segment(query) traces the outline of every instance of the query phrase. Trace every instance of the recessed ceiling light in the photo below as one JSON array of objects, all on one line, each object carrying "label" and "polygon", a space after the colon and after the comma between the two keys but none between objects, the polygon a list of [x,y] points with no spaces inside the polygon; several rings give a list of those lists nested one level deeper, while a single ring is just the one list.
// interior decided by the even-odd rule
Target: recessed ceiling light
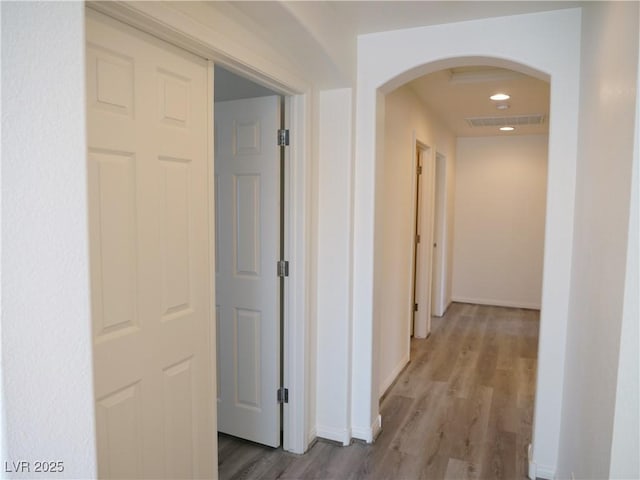
[{"label": "recessed ceiling light", "polygon": [[501,129],[499,130],[504,131],[511,131],[515,130],[515,128],[511,126],[504,126],[499,128]]},{"label": "recessed ceiling light", "polygon": [[503,93],[497,93],[491,96],[490,95],[490,99],[496,101],[501,101],[508,100],[510,97],[510,95]]}]

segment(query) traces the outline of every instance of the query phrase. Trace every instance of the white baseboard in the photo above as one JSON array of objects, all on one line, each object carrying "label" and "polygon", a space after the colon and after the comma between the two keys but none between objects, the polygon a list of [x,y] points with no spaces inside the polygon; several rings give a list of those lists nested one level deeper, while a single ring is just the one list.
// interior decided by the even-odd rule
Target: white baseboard
[{"label": "white baseboard", "polygon": [[400,373],[405,367],[409,362],[409,353],[407,353],[396,366],[379,387],[379,394],[378,398],[381,398],[387,390],[392,384]]},{"label": "white baseboard", "polygon": [[480,298],[462,297],[457,296],[452,298],[453,302],[483,305],[494,306],[517,308],[529,309],[536,310],[540,310],[541,306],[540,303],[514,302],[515,301]]},{"label": "white baseboard", "polygon": [[309,432],[307,439],[307,444],[303,453],[304,453],[309,450],[312,445],[314,444],[317,439],[317,431],[316,427],[313,427]]},{"label": "white baseboard", "polygon": [[364,441],[367,443],[373,443],[374,440],[381,431],[381,424],[382,422],[381,415],[378,415],[377,419],[373,422],[371,426],[367,428],[356,427],[352,427],[351,433],[353,437]]},{"label": "white baseboard", "polygon": [[528,465],[528,478],[531,480],[536,480],[537,477],[536,466],[535,462],[533,462],[533,451],[532,444],[529,444],[528,447],[527,451]]},{"label": "white baseboard", "polygon": [[376,421],[372,424],[372,442],[375,441],[375,440],[380,433],[382,429],[382,418],[380,414],[377,417]]},{"label": "white baseboard", "polygon": [[351,441],[351,430],[349,429],[317,425],[317,437],[334,441],[340,443],[345,446],[349,445]]},{"label": "white baseboard", "polygon": [[536,464],[536,472],[537,478],[548,480],[555,480],[555,468],[547,465],[542,465]]}]

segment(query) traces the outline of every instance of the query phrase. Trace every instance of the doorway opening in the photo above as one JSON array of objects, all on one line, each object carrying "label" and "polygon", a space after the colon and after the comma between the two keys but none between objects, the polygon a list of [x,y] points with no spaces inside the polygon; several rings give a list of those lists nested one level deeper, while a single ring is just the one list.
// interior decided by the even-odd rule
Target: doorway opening
[{"label": "doorway opening", "polygon": [[[548,131],[545,120],[549,114],[549,83],[508,69],[481,65],[454,67],[422,77],[376,98],[384,104],[376,109],[385,115],[376,123],[384,126],[384,131],[378,130],[376,141],[385,146],[376,166],[376,185],[383,185],[381,193],[376,195],[376,232],[392,232],[393,239],[383,236],[374,250],[376,270],[374,291],[383,292],[374,299],[374,317],[378,323],[379,397],[398,379],[404,396],[421,389],[409,390],[403,370],[409,361],[418,358],[417,367],[410,365],[407,370],[424,367],[426,379],[432,381],[453,381],[452,388],[457,388],[465,382],[475,386],[474,371],[483,370],[479,381],[491,386],[500,375],[521,377],[527,389],[534,393],[538,332],[537,315],[521,314],[519,310],[540,309],[542,300],[542,273],[545,231]],[[439,81],[462,97],[461,85],[480,98],[475,108],[470,101],[461,100],[456,107],[459,111],[469,106],[480,110],[460,118],[461,129],[441,111],[455,108],[451,97],[440,106],[438,100],[424,94],[420,87],[432,89],[432,96],[447,97],[448,93],[433,88]],[[488,328],[504,328],[499,337],[505,344],[495,356],[483,344],[493,342],[492,338],[481,339],[482,349],[468,339],[482,336],[467,319],[477,314]],[[476,308],[456,307],[441,320],[434,321],[434,334],[439,337],[418,346],[430,333],[431,316],[442,316],[453,301],[475,304]],[[403,315],[402,297],[409,299],[413,329],[395,324],[393,319]],[[490,95],[504,88],[513,94],[509,105],[491,103]],[[442,359],[431,359],[428,349],[456,339]],[[411,282],[402,278],[403,257],[410,260]],[[508,122],[515,122],[516,135],[498,130]],[[412,216],[399,213],[411,197]],[[534,407],[532,394],[526,408],[532,413]],[[521,350],[508,346],[522,343]],[[411,152],[415,158],[411,175]],[[495,307],[509,307],[515,310],[501,310]],[[407,343],[393,342],[404,337]],[[465,385],[461,395],[469,394]],[[473,293],[465,292],[468,283]],[[516,371],[516,365],[528,367]],[[504,318],[514,317],[512,324]],[[532,441],[530,430],[526,441]]]},{"label": "doorway opening", "polygon": [[287,225],[285,219],[287,196],[286,189],[287,133],[285,129],[285,98],[274,91],[217,65],[214,74],[214,103],[215,137],[214,160],[216,260],[217,394],[218,432],[274,447],[283,445],[286,433],[283,429],[284,404],[288,400],[284,380],[285,291],[287,270],[286,251]]},{"label": "doorway opening", "polygon": [[410,337],[427,338],[430,333],[431,325],[433,268],[433,251],[435,199],[435,167],[430,148],[416,139],[415,144],[415,213],[414,230],[413,293],[413,313],[411,317]]}]

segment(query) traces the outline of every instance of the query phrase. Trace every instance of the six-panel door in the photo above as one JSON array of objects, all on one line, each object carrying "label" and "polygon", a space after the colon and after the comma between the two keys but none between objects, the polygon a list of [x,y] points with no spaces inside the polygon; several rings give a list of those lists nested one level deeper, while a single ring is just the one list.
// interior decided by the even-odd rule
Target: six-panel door
[{"label": "six-panel door", "polygon": [[209,122],[208,114],[207,61],[87,9],[87,95],[90,240],[98,461],[100,478],[182,478],[213,477],[216,467],[212,366],[209,237],[209,206],[207,145]]}]

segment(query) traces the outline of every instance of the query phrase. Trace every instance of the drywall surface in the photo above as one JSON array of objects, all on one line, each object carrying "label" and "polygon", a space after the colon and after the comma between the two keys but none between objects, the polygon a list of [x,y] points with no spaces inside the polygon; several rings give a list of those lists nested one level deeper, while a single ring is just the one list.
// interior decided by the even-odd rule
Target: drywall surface
[{"label": "drywall surface", "polygon": [[[411,88],[405,86],[387,95],[385,101],[385,112],[384,153],[376,167],[377,171],[375,247],[374,312],[380,329],[379,346],[379,395],[383,394],[409,360],[410,323],[413,316],[411,307],[413,302],[413,235],[415,223],[415,145],[416,139],[430,148],[431,161],[435,160],[435,148],[447,157],[452,170],[455,154],[455,137],[427,108]],[[453,220],[451,208],[449,222]]]},{"label": "drywall surface", "polygon": [[[8,477],[15,478],[92,478],[96,475],[95,439],[90,327],[85,125],[84,8],[82,3],[8,3],[2,3],[2,205],[3,209],[2,294],[3,375],[6,440],[4,462],[30,461],[30,472],[17,473],[10,462]],[[34,473],[35,461],[63,461],[63,473]]]},{"label": "drywall surface", "polygon": [[620,351],[620,342],[624,300],[634,139],[638,127],[635,122],[638,61],[638,3],[599,2],[587,4],[583,7],[578,167],[572,277],[566,353],[558,474],[559,478],[569,478],[572,471],[576,478],[609,478],[618,374]]},{"label": "drywall surface", "polygon": [[628,478],[640,478],[640,460],[637,454],[640,449],[640,413],[638,407],[640,403],[640,359],[638,355],[640,348],[640,334],[639,327],[640,309],[638,292],[640,291],[640,238],[640,193],[639,188],[640,167],[639,163],[640,149],[640,75],[640,48],[638,54],[638,73],[636,93],[636,123],[633,159],[630,207],[629,234],[622,324],[621,328],[616,399],[609,478],[623,479]]},{"label": "drywall surface", "polygon": [[376,369],[378,327],[373,316],[374,282],[374,258],[376,156],[381,154],[377,147],[385,131],[377,127],[378,97],[419,76],[448,67],[480,64],[510,68],[551,82],[551,88],[549,153],[542,309],[536,403],[534,417],[534,443],[533,456],[541,474],[552,478],[557,461],[564,364],[564,353],[573,242],[573,216],[577,138],[580,46],[580,8],[549,12],[495,18],[363,35],[358,38],[358,73],[357,78],[354,213],[353,328],[354,333],[353,398],[352,424],[359,429],[371,429],[378,417],[378,376],[369,374]]},{"label": "drywall surface", "polygon": [[455,193],[455,232],[453,262],[453,301],[539,309],[541,304],[547,169],[548,135],[504,136],[457,138],[457,169]]},{"label": "drywall surface", "polygon": [[[640,310],[639,301],[640,281],[639,277],[640,249],[639,232],[640,228],[639,213],[640,205],[639,180],[640,168],[639,164],[640,132],[638,128],[640,124],[640,97],[636,92],[636,124],[630,208],[629,233],[623,313],[620,340],[620,351],[618,364],[616,398],[609,479],[640,478],[640,460],[637,453],[640,449],[640,420],[639,416],[640,394],[639,390],[640,376],[639,356],[640,348],[640,335],[639,326]],[[640,88],[640,75],[637,83]]]},{"label": "drywall surface", "polygon": [[319,145],[318,182],[324,187],[319,191],[318,206],[318,257],[324,260],[318,264],[317,351],[316,375],[317,381],[316,408],[318,436],[348,444],[351,438],[350,417],[350,369],[351,357],[350,284],[350,229],[351,217],[352,119],[351,115],[352,101],[351,89],[321,91],[319,98]]}]

